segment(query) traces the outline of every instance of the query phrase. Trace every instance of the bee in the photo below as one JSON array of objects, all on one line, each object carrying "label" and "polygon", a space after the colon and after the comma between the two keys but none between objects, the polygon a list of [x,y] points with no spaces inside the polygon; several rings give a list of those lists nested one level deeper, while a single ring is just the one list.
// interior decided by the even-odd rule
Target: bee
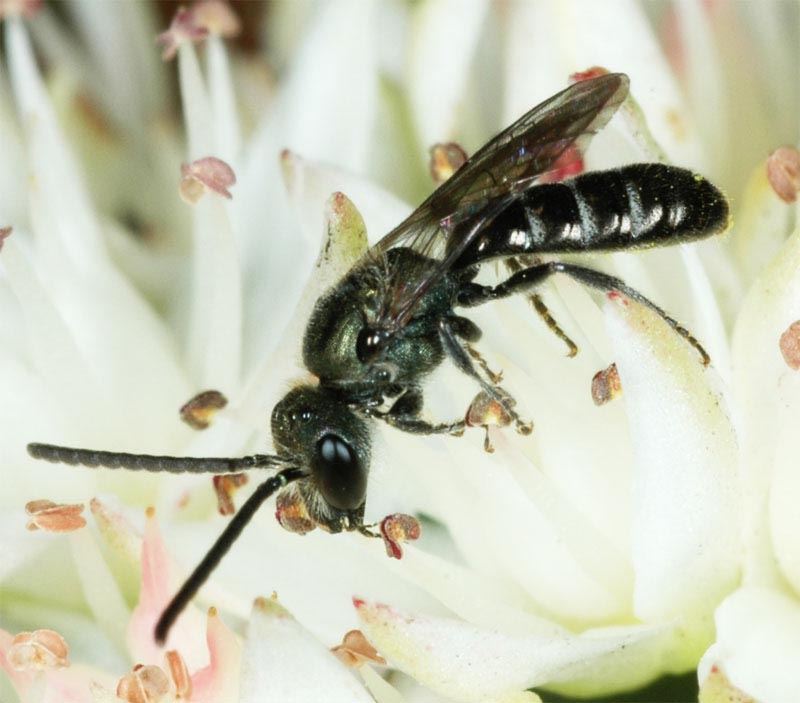
[{"label": "bee", "polygon": [[[484,145],[410,215],[373,247],[316,302],[304,333],[303,363],[319,382],[291,389],[272,410],[271,429],[275,453],[233,458],[167,457],[71,448],[35,443],[27,445],[32,457],[66,464],[159,472],[230,473],[253,469],[277,470],[255,489],[163,612],[155,629],[155,639],[162,644],[174,622],[265,500],[277,492],[278,516],[284,528],[301,533],[318,526],[332,533],[353,530],[377,537],[364,520],[374,421],[414,434],[461,434],[466,421],[430,422],[422,416],[424,379],[446,359],[475,381],[487,403],[498,409],[524,434],[531,426],[516,414],[513,399],[472,346],[481,336],[481,329],[461,311],[516,294],[531,295],[551,276],[561,274],[603,292],[617,292],[651,309],[697,350],[703,365],[710,361],[700,342],[661,308],[620,279],[592,269],[558,260],[558,255],[633,249],[694,241],[725,230],[730,215],[726,199],[712,183],[688,170],[660,163],[641,163],[557,180],[557,175],[579,162],[592,136],[603,128],[629,93],[629,79],[622,73],[610,73],[576,83],[538,105]],[[506,263],[509,276],[494,286],[475,281],[483,264],[494,259]],[[537,309],[573,355],[578,349],[550,316],[540,299],[533,297]],[[554,260],[540,261],[542,254],[557,256]]]}]

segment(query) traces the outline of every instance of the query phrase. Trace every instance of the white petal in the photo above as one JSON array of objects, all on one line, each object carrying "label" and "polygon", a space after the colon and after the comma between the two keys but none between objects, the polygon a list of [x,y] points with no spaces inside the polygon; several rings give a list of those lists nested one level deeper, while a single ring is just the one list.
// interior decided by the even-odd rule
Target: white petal
[{"label": "white petal", "polygon": [[314,249],[318,249],[325,230],[324,226],[325,203],[333,192],[342,192],[352,201],[364,219],[368,236],[372,244],[376,242],[409,214],[411,208],[393,194],[377,186],[374,182],[342,169],[306,158],[288,150],[281,157],[284,180],[298,221],[301,226],[303,235]]},{"label": "white petal", "polygon": [[99,626],[120,649],[124,649],[126,640],[126,627],[130,614],[119,588],[100,551],[94,536],[88,529],[82,529],[70,536],[70,545],[86,602]]},{"label": "white petal", "polygon": [[404,698],[396,689],[378,674],[374,670],[370,665],[364,665],[359,668],[359,672],[366,686],[377,703],[404,703]]},{"label": "white petal", "polygon": [[[191,315],[188,343],[188,354],[195,381],[201,387],[222,389],[227,392],[238,386],[241,361],[242,329],[242,277],[238,242],[233,228],[228,204],[212,194],[208,194],[192,208],[193,256]],[[188,139],[188,153],[191,160],[217,155],[216,129],[225,133],[226,148],[231,148],[231,133],[235,128],[235,116],[223,107],[227,104],[224,93],[221,60],[218,56],[214,61],[216,110],[212,106],[193,45],[184,42],[179,49],[179,73]]]},{"label": "white petal", "polygon": [[426,0],[416,6],[412,15],[409,52],[408,89],[421,143],[424,149],[438,142],[446,142],[454,139],[457,125],[462,119],[464,93],[479,36],[488,8],[488,3],[483,0]]},{"label": "white petal", "polygon": [[208,63],[208,77],[210,104],[213,111],[213,126],[215,133],[216,155],[233,166],[237,165],[241,146],[240,126],[236,106],[236,98],[229,65],[228,55],[222,40],[219,36],[211,35],[207,41]]},{"label": "white petal", "polygon": [[[800,503],[800,475],[798,471],[797,420],[800,409],[800,374],[788,368],[781,375],[773,392],[777,399],[776,431],[772,480],[769,489],[769,535],[781,575],[789,581],[796,596],[800,595],[800,523],[798,519],[798,507]],[[764,340],[768,345],[771,340]]]},{"label": "white petal", "polygon": [[565,634],[553,637],[535,635],[511,636],[496,630],[478,628],[461,621],[400,613],[389,606],[356,601],[362,628],[370,641],[389,662],[436,691],[458,701],[478,701],[503,698],[532,687],[584,678],[595,683],[595,691],[609,685],[609,679],[614,679],[617,686],[630,685],[630,680],[652,675],[653,652],[650,647],[660,644],[667,628],[620,628],[596,631],[579,636]]},{"label": "white petal", "polygon": [[730,249],[745,283],[750,284],[776,256],[779,252],[791,230],[790,225],[794,210],[779,198],[768,181],[766,164],[762,159],[752,171],[748,183],[738,198],[738,205],[734,215],[734,228],[730,235]]},{"label": "white petal", "polygon": [[164,65],[153,47],[154,26],[148,8],[138,3],[103,3],[99,5],[89,0],[81,0],[67,6],[84,40],[82,45],[90,51],[92,75],[84,77],[87,88],[112,116],[114,120],[142,136],[140,131],[163,105],[166,89]]},{"label": "white petal", "polygon": [[276,600],[259,599],[254,606],[249,623],[242,664],[240,703],[262,703],[267,700],[284,701],[301,700],[352,703],[372,703],[372,698],[346,667],[318,641],[303,628]]},{"label": "white petal", "polygon": [[800,688],[800,669],[796,666],[800,656],[800,604],[777,591],[764,588],[742,588],[726,599],[716,611],[717,641],[704,658],[704,669],[715,663],[721,667],[732,684],[762,703],[793,703]]},{"label": "white petal", "polygon": [[29,166],[38,186],[29,191],[34,216],[37,205],[48,210],[40,214],[49,220],[48,224],[52,229],[50,243],[41,240],[38,244],[57,258],[66,256],[78,270],[84,271],[102,252],[98,226],[74,158],[61,133],[36,64],[26,31],[20,20],[11,18],[4,25],[11,80],[21,122],[27,126],[28,135]]},{"label": "white petal", "polygon": [[609,336],[613,341],[634,450],[635,466],[633,481],[632,557],[636,576],[634,606],[637,616],[647,621],[692,614],[709,613],[719,598],[731,589],[738,579],[740,494],[737,479],[737,442],[716,375],[702,366],[697,352],[652,312],[637,304],[619,299],[607,305]]},{"label": "white petal", "polygon": [[357,171],[366,168],[370,140],[377,108],[377,90],[378,84],[375,21],[375,3],[370,0],[339,0],[322,5],[304,36],[276,102],[275,114],[263,128],[281,134],[282,146],[306,155]]},{"label": "white petal", "polygon": [[[768,500],[776,457],[776,448],[782,446],[781,472],[785,471],[784,462],[792,460],[786,442],[791,442],[793,427],[785,422],[781,403],[795,386],[793,382],[786,383],[783,379],[794,373],[786,364],[779,351],[779,338],[788,326],[799,318],[800,302],[800,232],[796,231],[770,265],[754,283],[744,302],[734,333],[734,379],[740,416],[742,455],[742,479],[746,498],[744,520],[745,574],[749,583],[769,585],[779,583],[780,577],[774,559],[769,531]],[[790,547],[784,558],[790,563],[794,558],[795,548]],[[777,533],[784,530],[778,517]],[[780,431],[789,432],[781,438]],[[781,540],[783,549],[787,540]]]}]

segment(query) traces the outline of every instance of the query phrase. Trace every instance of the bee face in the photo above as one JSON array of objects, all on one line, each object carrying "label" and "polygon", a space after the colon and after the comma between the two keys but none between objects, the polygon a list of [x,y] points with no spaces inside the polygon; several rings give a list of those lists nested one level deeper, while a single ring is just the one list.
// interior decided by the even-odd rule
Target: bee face
[{"label": "bee face", "polygon": [[367,425],[336,397],[328,391],[313,386],[302,386],[289,392],[276,406],[272,415],[272,431],[275,444],[280,451],[295,456],[302,467],[309,471],[308,485],[314,488],[333,511],[353,511],[363,506],[365,500],[370,457],[370,440]]}]

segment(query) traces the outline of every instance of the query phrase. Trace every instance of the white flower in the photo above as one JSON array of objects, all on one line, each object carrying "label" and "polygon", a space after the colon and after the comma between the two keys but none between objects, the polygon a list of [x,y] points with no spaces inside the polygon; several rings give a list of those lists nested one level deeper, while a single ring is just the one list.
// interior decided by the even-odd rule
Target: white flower
[{"label": "white flower", "polygon": [[[171,64],[159,64],[154,21],[143,3],[66,4],[70,32],[47,7],[26,23],[8,18],[4,27],[8,80],[0,82],[0,120],[5,162],[0,179],[0,227],[14,226],[2,243],[0,381],[8,392],[0,418],[0,445],[14,483],[3,495],[2,626],[11,633],[52,627],[70,644],[69,668],[10,676],[20,695],[109,701],[119,679],[137,663],[163,668],[146,683],[175,693],[182,686],[148,636],[164,601],[222,530],[209,480],[44,465],[24,455],[27,441],[163,454],[236,456],[265,450],[266,417],[289,385],[308,374],[298,365],[300,337],[314,301],[359,254],[359,211],[372,242],[393,227],[431,187],[423,172],[428,145],[457,138],[471,151],[501,126],[564,86],[569,74],[596,65],[629,73],[642,118],[629,105],[594,142],[587,158],[592,169],[665,157],[698,170],[729,191],[738,223],[725,242],[592,258],[588,265],[615,272],[686,324],[712,354],[712,368],[654,315],[633,304],[598,299],[569,280],[543,286],[544,301],[582,351],[573,359],[521,298],[469,312],[485,333],[480,348],[536,427],[530,438],[496,431],[491,457],[476,430],[459,439],[426,439],[381,429],[370,479],[368,520],[399,511],[426,515],[425,534],[399,561],[387,559],[381,544],[356,535],[288,534],[262,509],[196,599],[221,612],[205,620],[192,605],[173,634],[198,700],[362,700],[395,701],[435,695],[441,700],[536,701],[530,687],[589,697],[634,688],[666,673],[690,672],[715,637],[713,611],[746,574],[760,574],[754,584],[787,590],[765,613],[794,608],[797,529],[790,519],[792,374],[776,362],[778,336],[794,318],[790,293],[774,302],[775,279],[789,291],[797,260],[784,254],[741,299],[787,234],[788,209],[763,186],[737,198],[758,156],[796,134],[797,89],[790,90],[792,34],[779,6],[563,2],[345,2],[278,4],[264,21],[279,81],[264,75],[262,57],[231,56],[216,30],[183,25],[179,39],[206,35],[203,57],[185,40],[175,47],[186,145],[169,117]],[[717,610],[718,642],[705,659],[722,666],[735,686],[773,701],[746,676],[757,654],[741,650],[744,590]],[[100,494],[91,527],[67,536],[25,531],[27,501],[86,502]],[[325,650],[358,626],[393,667],[384,681],[367,663],[355,679]],[[444,367],[431,381],[425,412],[445,420],[460,416],[477,389]],[[230,401],[205,431],[196,433],[181,422],[177,409],[198,391],[218,388]],[[600,408],[591,403],[590,378],[613,361],[618,366],[623,396]],[[209,158],[225,162],[236,176],[221,183],[203,174]],[[730,93],[729,85],[760,70],[755,58],[767,65],[755,90]],[[142,507],[154,504],[167,546],[160,545],[153,518],[142,524]],[[29,30],[49,69],[45,84],[33,59]],[[335,252],[314,268],[324,230]],[[178,198],[184,162],[184,195],[201,196],[191,207]],[[274,590],[294,617],[270,600],[252,600]],[[777,432],[781,471],[769,471]],[[248,619],[243,649],[233,629]],[[759,654],[782,661],[766,643]],[[772,494],[771,524],[762,507]]]}]

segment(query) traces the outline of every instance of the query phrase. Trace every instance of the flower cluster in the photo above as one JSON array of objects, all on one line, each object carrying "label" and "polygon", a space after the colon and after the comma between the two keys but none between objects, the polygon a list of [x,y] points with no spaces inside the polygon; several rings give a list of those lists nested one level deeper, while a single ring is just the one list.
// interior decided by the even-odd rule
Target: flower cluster
[{"label": "flower cluster", "polygon": [[[800,529],[795,515],[800,488],[792,437],[800,391],[800,243],[795,208],[800,162],[795,142],[800,93],[795,73],[798,19],[794,4],[458,1],[228,4],[207,0],[180,9],[167,30],[152,4],[0,0],[4,58],[0,82],[0,126],[5,152],[0,181],[0,440],[8,486],[0,495],[0,698],[29,703],[303,701],[546,701],[549,695],[594,697],[636,689],[670,673],[707,703],[730,700],[782,703],[800,688]],[[693,168],[727,191],[735,217],[730,232],[701,244],[593,257],[586,264],[621,277],[686,325],[710,353],[711,365],[651,311],[616,294],[602,298],[567,279],[543,284],[540,297],[580,351],[573,359],[522,296],[469,312],[484,332],[479,348],[536,429],[519,435],[464,376],[444,366],[431,377],[424,413],[448,419],[469,412],[465,436],[430,439],[377,428],[366,518],[382,522],[384,544],[356,534],[289,534],[266,508],[254,520],[159,648],[152,628],[171,595],[212,543],[256,480],[158,475],[42,464],[25,455],[28,441],[163,455],[238,456],[266,451],[266,418],[289,384],[309,377],[299,353],[304,324],[319,295],[490,135],[593,65],[630,74],[632,97],[585,154],[587,169],[660,159]],[[301,519],[283,504],[281,519]]]}]

